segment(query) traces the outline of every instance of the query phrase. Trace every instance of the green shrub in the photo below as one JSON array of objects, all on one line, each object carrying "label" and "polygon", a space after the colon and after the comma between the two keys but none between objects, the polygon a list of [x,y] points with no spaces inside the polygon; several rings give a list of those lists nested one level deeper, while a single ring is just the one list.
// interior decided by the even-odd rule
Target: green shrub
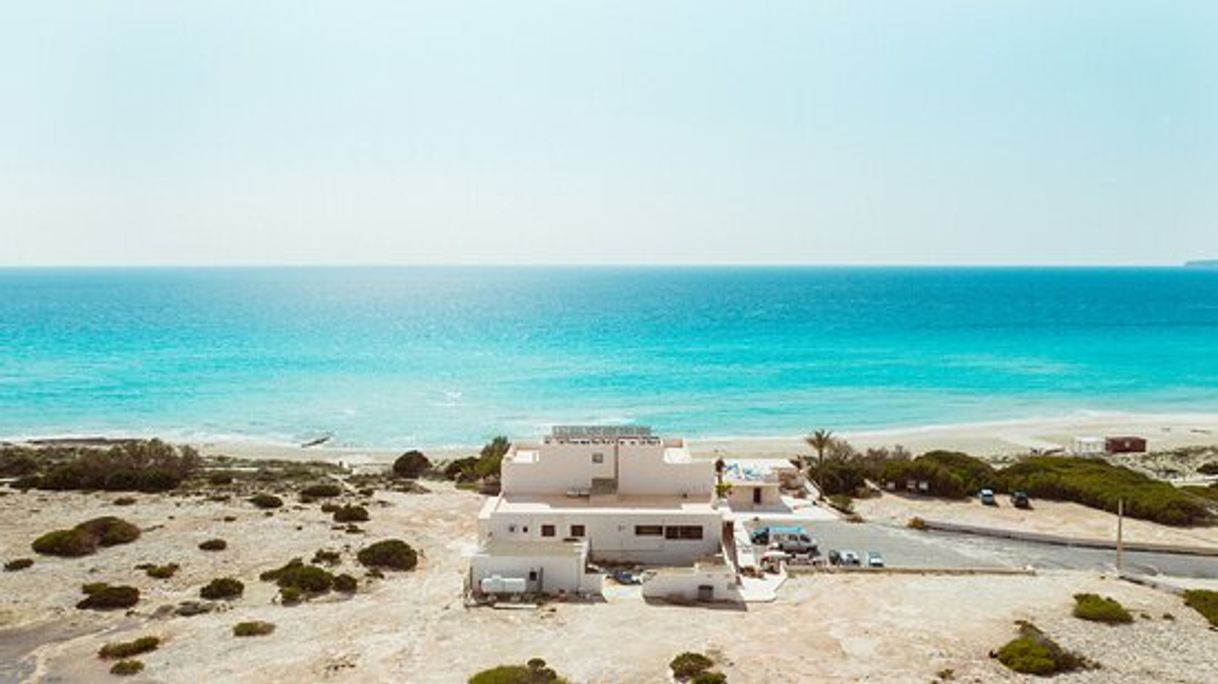
[{"label": "green shrub", "polygon": [[431,467],[431,462],[423,453],[417,450],[411,450],[403,454],[394,461],[392,468],[393,474],[398,477],[412,479],[417,479],[427,472]]},{"label": "green shrub", "polygon": [[111,674],[119,676],[128,676],[137,674],[144,670],[144,664],[138,660],[128,659],[116,662],[110,669]]},{"label": "green shrub", "polygon": [[525,665],[504,665],[479,672],[468,679],[469,684],[567,684],[567,680],[561,677],[540,658],[533,658]]},{"label": "green shrub", "polygon": [[118,497],[113,501],[113,505],[118,506],[127,506],[134,505],[138,501],[133,497],[129,497],[126,496],[122,497]]},{"label": "green shrub", "polygon": [[81,530],[95,538],[100,546],[106,547],[129,543],[139,538],[140,532],[138,527],[122,519],[112,516],[105,516],[92,519],[78,525],[76,529]]},{"label": "green shrub", "polygon": [[280,594],[282,605],[295,605],[301,602],[304,598],[304,592],[297,587],[289,586],[280,587]]},{"label": "green shrub", "polygon": [[474,473],[474,469],[478,462],[478,459],[474,457],[467,457],[450,461],[445,464],[442,473],[446,479],[453,480],[459,482],[468,482],[473,480],[477,477]]},{"label": "green shrub", "polygon": [[227,544],[226,540],[218,538],[206,540],[198,545],[198,548],[205,551],[221,551],[227,549]]},{"label": "green shrub", "polygon": [[353,593],[357,591],[358,587],[358,583],[355,577],[345,573],[336,576],[333,582],[333,586],[336,591],[347,593]]},{"label": "green shrub", "polygon": [[19,571],[31,567],[34,563],[33,559],[27,558],[18,558],[5,563],[3,567],[4,571],[9,572]]},{"label": "green shrub", "polygon": [[9,478],[26,476],[34,474],[39,469],[39,462],[35,457],[36,451],[25,447],[3,446],[0,450],[0,477]]},{"label": "green shrub", "polygon": [[1198,589],[1184,591],[1185,605],[1194,609],[1209,621],[1212,626],[1218,627],[1218,591]]},{"label": "green shrub", "polygon": [[133,606],[139,601],[140,593],[138,589],[128,586],[111,586],[99,583],[92,585],[86,585],[86,591],[87,597],[75,606],[79,609],[85,609],[104,610],[126,608]]},{"label": "green shrub", "polygon": [[61,448],[51,447],[41,448],[37,451],[55,461],[37,480],[29,483],[42,489],[55,490],[93,490],[157,492],[170,490],[178,486],[182,480],[196,469],[200,461],[198,453],[190,446],[177,448],[155,439],[125,441],[104,449],[88,447]]},{"label": "green shrub", "polygon": [[1073,615],[1081,619],[1112,624],[1124,624],[1132,622],[1132,615],[1117,601],[1109,597],[1103,597],[1090,593],[1074,594],[1076,604],[1073,610]]},{"label": "green shrub", "polygon": [[222,471],[219,472],[214,472],[209,474],[207,480],[209,484],[217,486],[232,484],[234,478],[232,472]]},{"label": "green shrub", "polygon": [[390,539],[377,542],[359,551],[357,555],[357,560],[366,567],[400,570],[410,570],[417,566],[417,552],[405,542],[395,539]]},{"label": "green shrub", "polygon": [[1208,521],[1211,517],[1206,503],[1168,483],[1156,480],[1135,471],[1095,459],[1057,457],[1030,457],[999,472],[1000,486],[1006,491],[1025,491],[1032,497],[1075,502],[1114,513],[1118,510],[1118,502],[1123,500],[1125,515],[1170,525],[1193,525]]},{"label": "green shrub", "polygon": [[332,588],[334,581],[334,574],[315,566],[305,565],[300,558],[296,558],[279,568],[260,574],[261,581],[273,581],[281,588],[291,587],[307,594],[314,595],[326,593]]},{"label": "green shrub", "polygon": [[257,507],[263,509],[273,509],[283,507],[283,500],[276,496],[264,493],[258,493],[248,500]]},{"label": "green shrub", "polygon": [[866,481],[869,476],[867,465],[861,461],[857,460],[829,460],[824,463],[813,466],[811,472],[822,493],[826,495],[855,495],[867,487]]},{"label": "green shrub", "polygon": [[327,550],[317,550],[310,562],[316,565],[320,565],[337,566],[341,561],[341,556],[339,552]]},{"label": "green shrub", "polygon": [[998,649],[996,656],[1003,665],[1016,672],[1041,676],[1046,676],[1095,666],[1083,657],[1065,650],[1029,622],[1019,621],[1019,636]]},{"label": "green shrub", "polygon": [[726,684],[727,680],[726,676],[722,673],[713,671],[700,672],[690,680],[691,684]]},{"label": "green shrub", "polygon": [[145,636],[129,642],[109,643],[104,645],[98,652],[98,656],[103,659],[123,659],[149,652],[156,650],[160,644],[160,638],[152,636]]},{"label": "green shrub", "polygon": [[926,482],[928,488],[924,493],[949,498],[965,498],[973,494],[981,488],[992,485],[995,480],[995,472],[989,464],[963,453],[944,451],[932,451],[912,460],[887,460],[880,465],[878,478],[885,483],[892,483],[897,489],[905,489],[912,483]]},{"label": "green shrub", "polygon": [[707,671],[715,664],[710,658],[702,654],[694,652],[682,652],[670,661],[669,666],[675,678],[681,682],[692,678],[698,674]]},{"label": "green shrub", "polygon": [[828,497],[828,501],[832,507],[844,513],[848,514],[853,512],[853,498],[844,494],[835,494]]},{"label": "green shrub", "polygon": [[911,518],[907,522],[907,527],[912,529],[921,530],[927,529],[927,524],[925,520],[916,516]]},{"label": "green shrub", "polygon": [[1211,461],[1200,465],[1197,469],[1198,473],[1206,475],[1218,475],[1218,461]]},{"label": "green shrub", "polygon": [[336,511],[341,507],[339,504],[332,502],[326,502],[321,504],[320,509],[323,513],[332,513]]},{"label": "green shrub", "polygon": [[304,488],[299,492],[304,496],[314,498],[330,498],[342,495],[342,488],[338,484],[332,483],[317,483]]},{"label": "green shrub", "polygon": [[200,597],[209,600],[225,600],[239,597],[243,594],[244,588],[244,584],[235,578],[227,577],[214,579],[206,585],[200,589]]},{"label": "green shrub", "polygon": [[170,563],[165,565],[150,565],[145,568],[145,571],[148,576],[155,579],[167,579],[172,577],[178,570],[180,566],[176,563]]},{"label": "green shrub", "polygon": [[98,542],[94,536],[79,528],[67,530],[58,530],[47,533],[36,539],[31,546],[34,551],[40,554],[65,557],[78,557],[91,554],[97,550]]},{"label": "green shrub", "polygon": [[369,521],[370,517],[369,512],[363,506],[353,505],[347,505],[336,509],[333,513],[333,520],[340,523],[361,522]]},{"label": "green shrub", "polygon": [[263,636],[271,634],[276,629],[273,623],[262,621],[248,621],[235,624],[233,628],[233,635],[236,637],[242,637]]}]

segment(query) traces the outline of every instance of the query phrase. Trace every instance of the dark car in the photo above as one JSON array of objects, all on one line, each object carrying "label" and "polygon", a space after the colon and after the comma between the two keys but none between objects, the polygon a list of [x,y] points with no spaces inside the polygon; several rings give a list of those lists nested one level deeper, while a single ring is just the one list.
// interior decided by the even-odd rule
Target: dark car
[{"label": "dark car", "polygon": [[830,565],[836,566],[841,564],[841,556],[838,550],[833,549],[828,552],[827,558]]},{"label": "dark car", "polygon": [[1021,509],[1027,509],[1031,508],[1030,503],[1030,499],[1026,492],[1017,491],[1011,494],[1011,499],[1012,505]]}]

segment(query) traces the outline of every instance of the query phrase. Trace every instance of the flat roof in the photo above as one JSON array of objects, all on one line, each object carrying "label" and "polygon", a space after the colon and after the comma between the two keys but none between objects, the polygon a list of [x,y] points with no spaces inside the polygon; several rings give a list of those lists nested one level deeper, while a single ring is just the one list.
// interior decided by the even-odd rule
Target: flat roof
[{"label": "flat roof", "polygon": [[478,550],[478,554],[513,557],[528,556],[580,556],[583,552],[586,542],[580,541],[547,540],[527,541],[519,541],[492,539],[483,544]]},{"label": "flat roof", "polygon": [[649,426],[635,425],[554,425],[551,430],[551,436],[558,438],[609,438],[652,437],[652,430]]},{"label": "flat roof", "polygon": [[502,512],[507,513],[550,513],[575,512],[586,514],[618,515],[634,513],[677,515],[720,515],[720,511],[713,507],[709,494],[704,497],[686,499],[674,496],[620,496],[611,500],[601,499],[594,501],[584,497],[569,497],[558,495],[502,495],[488,502],[484,513]]}]

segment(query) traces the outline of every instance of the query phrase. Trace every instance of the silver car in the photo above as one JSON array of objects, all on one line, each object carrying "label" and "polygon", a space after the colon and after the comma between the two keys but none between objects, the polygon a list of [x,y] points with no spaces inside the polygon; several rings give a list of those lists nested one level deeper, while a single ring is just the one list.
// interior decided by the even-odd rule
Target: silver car
[{"label": "silver car", "polygon": [[876,551],[869,551],[866,556],[866,563],[868,567],[875,568],[882,568],[886,566],[882,555]]},{"label": "silver car", "polygon": [[854,550],[843,550],[841,553],[841,564],[845,566],[861,566],[860,556]]}]

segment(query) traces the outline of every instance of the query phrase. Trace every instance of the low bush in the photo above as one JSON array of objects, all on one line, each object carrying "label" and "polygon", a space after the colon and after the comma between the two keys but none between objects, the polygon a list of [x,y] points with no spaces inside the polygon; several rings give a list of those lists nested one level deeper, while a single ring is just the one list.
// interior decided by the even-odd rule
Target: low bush
[{"label": "low bush", "polygon": [[567,684],[567,680],[561,677],[540,658],[532,658],[524,665],[504,665],[479,672],[468,679],[468,684]]},{"label": "low bush", "polygon": [[188,446],[178,448],[155,439],[122,441],[106,449],[88,447],[44,447],[32,451],[50,463],[41,475],[27,474],[32,479],[28,484],[47,490],[91,490],[161,492],[175,488],[196,469],[200,461],[198,453]]},{"label": "low bush", "polygon": [[276,496],[264,493],[260,493],[253,496],[249,499],[250,503],[261,509],[273,509],[283,507],[283,500]]},{"label": "low bush", "polygon": [[395,476],[403,478],[416,479],[425,474],[431,467],[431,462],[423,453],[417,450],[412,450],[406,452],[396,459],[392,467],[392,471]]},{"label": "low bush", "polygon": [[227,549],[227,544],[226,540],[218,538],[213,538],[205,541],[199,544],[198,548],[205,551],[221,551]]},{"label": "low bush", "polygon": [[135,605],[139,601],[140,593],[135,587],[125,586],[112,586],[101,583],[86,585],[85,590],[87,597],[75,605],[79,609],[105,610],[127,608]]},{"label": "low bush", "polygon": [[113,501],[113,505],[118,506],[127,506],[134,505],[138,501],[133,497],[118,497]]},{"label": "low bush", "polygon": [[691,684],[726,684],[727,680],[726,675],[720,672],[714,671],[707,671],[696,674],[690,681]]},{"label": "low bush", "polygon": [[1211,515],[1205,502],[1165,482],[1155,480],[1141,473],[1094,459],[1057,457],[1029,457],[1002,470],[999,475],[1001,487],[1006,491],[1024,491],[1033,497],[1074,502],[1114,513],[1118,511],[1118,502],[1123,500],[1125,515],[1169,525],[1193,525],[1208,521]]},{"label": "low bush", "polygon": [[9,572],[19,571],[31,567],[34,563],[33,559],[27,558],[18,558],[5,563],[3,567],[4,571]]},{"label": "low bush", "polygon": [[907,522],[907,527],[916,530],[923,530],[927,529],[927,524],[925,520],[916,516],[911,518]]},{"label": "low bush", "polygon": [[1133,621],[1132,615],[1117,601],[1109,597],[1103,597],[1090,593],[1074,594],[1076,603],[1072,614],[1080,619],[1111,624],[1126,624]]},{"label": "low bush", "polygon": [[208,483],[212,485],[219,486],[231,484],[234,479],[232,473],[225,471],[210,473],[207,478]]},{"label": "low bush", "polygon": [[357,591],[358,587],[358,582],[355,577],[345,573],[335,576],[333,583],[333,588],[337,591],[345,593],[353,593]]},{"label": "low bush", "polygon": [[212,579],[208,584],[201,588],[199,593],[201,598],[211,600],[225,600],[239,597],[243,594],[244,588],[244,584],[235,578],[227,577]]},{"label": "low bush", "polygon": [[157,579],[167,579],[172,577],[179,570],[180,566],[176,563],[170,563],[163,565],[150,565],[144,568],[147,575],[152,578]]},{"label": "low bush", "polygon": [[390,539],[377,542],[357,552],[357,560],[366,567],[399,570],[411,570],[417,566],[417,552],[405,542],[395,539]]},{"label": "low bush", "polygon": [[1218,475],[1218,461],[1211,461],[1200,465],[1197,469],[1198,473],[1206,475]]},{"label": "low bush", "polygon": [[123,659],[149,652],[156,650],[160,644],[160,638],[153,636],[145,636],[129,642],[109,643],[104,645],[98,652],[98,656],[103,659]]},{"label": "low bush", "polygon": [[78,525],[76,529],[81,530],[97,539],[99,545],[105,547],[129,543],[138,539],[140,535],[140,529],[131,523],[115,516],[104,516],[89,520]]},{"label": "low bush", "polygon": [[316,551],[310,562],[316,565],[320,565],[337,566],[341,561],[341,556],[339,552],[321,549]]},{"label": "low bush", "polygon": [[138,660],[129,659],[116,662],[110,669],[111,674],[119,676],[128,676],[137,674],[143,671],[145,667],[143,663]]},{"label": "low bush", "polygon": [[332,483],[318,483],[304,488],[299,492],[302,496],[314,498],[330,498],[342,495],[342,488],[338,484]]},{"label": "low bush", "polygon": [[362,506],[356,505],[345,505],[333,511],[333,521],[342,523],[363,522],[370,520],[370,516],[368,510]]},{"label": "low bush", "polygon": [[1001,647],[995,655],[1002,664],[1016,672],[1041,676],[1047,676],[1081,669],[1094,667],[1094,665],[1081,656],[1064,649],[1033,625],[1024,621],[1019,621],[1019,636]]},{"label": "low bush", "polygon": [[338,510],[341,506],[339,504],[332,502],[326,502],[321,504],[320,509],[323,513],[333,513]]},{"label": "low bush", "polygon": [[1194,609],[1209,621],[1212,626],[1218,627],[1218,591],[1198,589],[1184,591],[1185,605]]},{"label": "low bush", "polygon": [[841,512],[848,514],[853,513],[853,501],[852,497],[844,494],[835,494],[828,497],[828,501],[831,506]]},{"label": "low bush", "polygon": [[282,605],[295,605],[301,602],[305,597],[304,593],[300,588],[289,586],[284,587],[280,587],[280,597]]},{"label": "low bush", "polygon": [[931,495],[949,498],[966,498],[985,486],[992,486],[995,480],[995,472],[989,464],[963,453],[944,451],[931,451],[912,460],[887,460],[880,465],[878,479],[899,489],[906,489],[912,484],[916,486],[925,481],[927,489],[918,491]]},{"label": "low bush", "polygon": [[235,624],[233,628],[233,635],[236,637],[242,637],[263,636],[271,634],[276,629],[273,623],[262,621],[248,621]]},{"label": "low bush", "polygon": [[300,558],[296,558],[279,568],[260,574],[260,580],[274,582],[281,588],[295,588],[306,594],[315,595],[326,593],[332,588],[335,579],[333,574],[321,568],[304,564]]},{"label": "low bush", "polygon": [[692,652],[682,652],[670,661],[669,666],[674,677],[679,681],[686,681],[701,673],[709,670],[715,664],[710,658],[700,653]]},{"label": "low bush", "polygon": [[47,555],[66,557],[78,557],[92,554],[97,550],[98,542],[94,536],[78,528],[66,530],[58,530],[47,533],[39,537],[32,543],[31,547],[36,553]]}]

